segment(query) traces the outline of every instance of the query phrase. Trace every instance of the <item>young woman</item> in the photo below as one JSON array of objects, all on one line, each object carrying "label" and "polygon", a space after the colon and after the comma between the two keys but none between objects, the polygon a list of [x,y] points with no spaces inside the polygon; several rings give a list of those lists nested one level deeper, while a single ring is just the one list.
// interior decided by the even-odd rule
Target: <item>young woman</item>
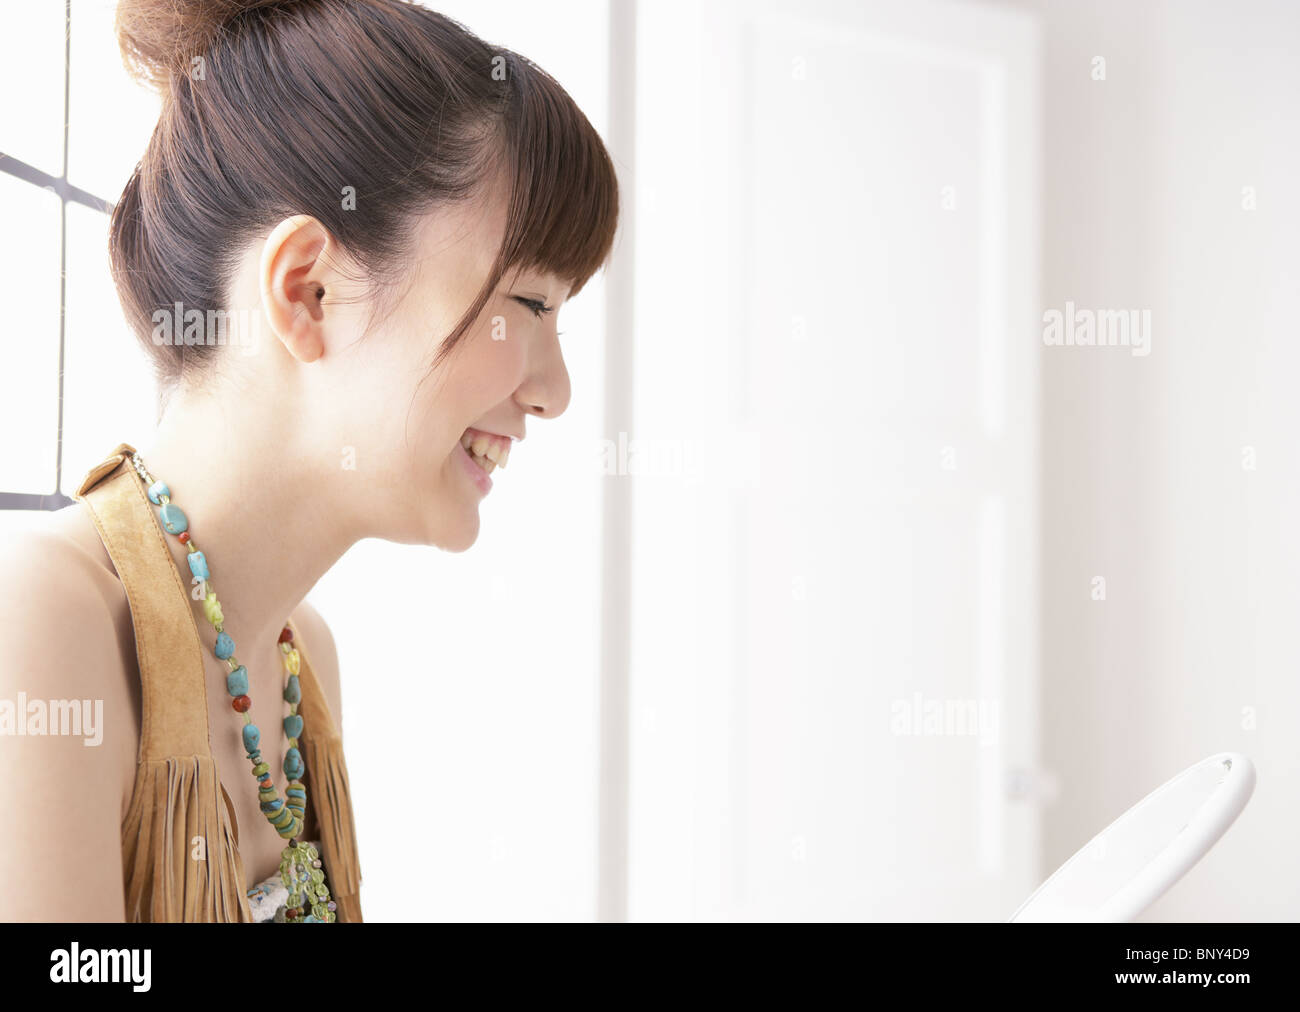
[{"label": "young woman", "polygon": [[337,663],[329,630],[302,598],[354,542],[369,537],[463,552],[477,539],[478,505],[532,418],[555,418],[571,394],[556,331],[557,312],[609,258],[619,210],[615,170],[596,132],[561,87],[535,65],[427,9],[396,0],[123,0],[117,26],[127,65],[164,95],[159,125],[112,214],[110,254],[123,308],[158,369],[160,417],[156,435],[138,449],[106,432],[105,461],[85,477],[74,505],[49,516],[46,527],[4,547],[0,565],[0,701],[37,700],[40,721],[68,719],[79,701],[102,701],[100,748],[42,727],[31,704],[0,711],[0,800],[1,920],[361,920],[360,873],[341,737]]}]

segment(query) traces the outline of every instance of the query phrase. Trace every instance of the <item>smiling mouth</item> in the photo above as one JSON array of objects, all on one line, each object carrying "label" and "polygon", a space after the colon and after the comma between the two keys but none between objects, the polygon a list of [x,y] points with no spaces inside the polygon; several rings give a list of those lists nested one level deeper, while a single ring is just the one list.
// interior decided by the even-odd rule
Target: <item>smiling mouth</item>
[{"label": "smiling mouth", "polygon": [[499,466],[504,469],[508,461],[510,450],[510,438],[486,434],[472,429],[466,431],[461,438],[460,443],[472,461],[489,475]]}]

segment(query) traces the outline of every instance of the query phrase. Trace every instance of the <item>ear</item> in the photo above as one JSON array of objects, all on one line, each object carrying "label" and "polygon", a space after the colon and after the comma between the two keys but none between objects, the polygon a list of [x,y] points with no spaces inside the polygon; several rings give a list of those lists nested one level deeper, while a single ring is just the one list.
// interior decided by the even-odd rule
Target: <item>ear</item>
[{"label": "ear", "polygon": [[318,220],[308,215],[297,215],[278,223],[263,246],[259,271],[263,308],[272,330],[291,355],[303,362],[314,362],[325,350],[325,315],[322,302],[328,284],[336,279],[323,257],[332,244],[330,234]]}]

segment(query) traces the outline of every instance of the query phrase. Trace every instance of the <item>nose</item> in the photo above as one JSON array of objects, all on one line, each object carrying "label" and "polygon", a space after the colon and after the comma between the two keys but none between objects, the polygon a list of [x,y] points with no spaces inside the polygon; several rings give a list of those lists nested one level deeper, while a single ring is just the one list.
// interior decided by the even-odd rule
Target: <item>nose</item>
[{"label": "nose", "polygon": [[553,323],[545,338],[530,350],[529,368],[525,381],[516,389],[515,401],[526,413],[545,418],[556,418],[567,409],[571,395],[570,379],[554,328]]}]

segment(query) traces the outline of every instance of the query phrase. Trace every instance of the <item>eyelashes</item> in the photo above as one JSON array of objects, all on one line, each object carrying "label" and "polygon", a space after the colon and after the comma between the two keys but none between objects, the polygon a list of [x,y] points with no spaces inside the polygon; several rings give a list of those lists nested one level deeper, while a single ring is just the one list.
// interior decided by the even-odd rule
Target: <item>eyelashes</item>
[{"label": "eyelashes", "polygon": [[554,312],[554,308],[546,306],[543,302],[519,296],[514,296],[515,300],[530,310],[539,319],[550,313]]}]

